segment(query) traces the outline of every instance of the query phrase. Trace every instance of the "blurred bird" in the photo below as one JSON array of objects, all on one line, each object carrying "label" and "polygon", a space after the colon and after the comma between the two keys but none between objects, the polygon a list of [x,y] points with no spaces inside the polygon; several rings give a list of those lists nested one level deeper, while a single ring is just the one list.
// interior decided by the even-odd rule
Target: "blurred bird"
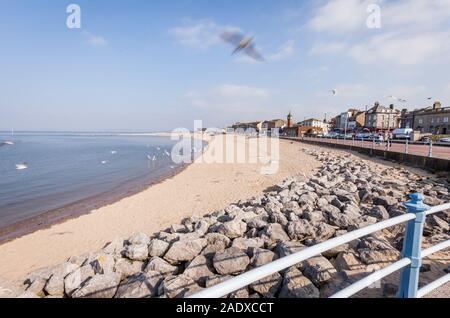
[{"label": "blurred bird", "polygon": [[338,90],[336,89],[332,89],[331,92],[333,96],[336,96],[338,94]]},{"label": "blurred bird", "polygon": [[0,143],[0,147],[8,145],[13,145],[15,144],[11,141],[4,141]]},{"label": "blurred bird", "polygon": [[262,56],[256,49],[254,43],[254,37],[247,37],[242,34],[238,32],[223,32],[220,36],[224,41],[229,43],[235,46],[235,50],[232,53],[232,55],[236,54],[242,51],[249,56],[255,60],[261,62],[266,60]]},{"label": "blurred bird", "polygon": [[432,100],[434,98],[430,97],[429,96],[428,100]]},{"label": "blurred bird", "polygon": [[109,152],[113,155],[117,154],[117,151],[111,151]]},{"label": "blurred bird", "polygon": [[28,168],[28,165],[25,161],[24,163],[20,163],[15,165],[16,166],[16,170],[24,170]]}]

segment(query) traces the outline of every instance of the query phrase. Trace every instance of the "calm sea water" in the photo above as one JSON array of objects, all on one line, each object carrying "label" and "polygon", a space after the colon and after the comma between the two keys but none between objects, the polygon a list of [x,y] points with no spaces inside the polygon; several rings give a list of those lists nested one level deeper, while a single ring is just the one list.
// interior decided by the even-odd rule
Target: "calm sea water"
[{"label": "calm sea water", "polygon": [[[165,137],[135,136],[112,136],[69,134],[17,134],[13,136],[0,133],[0,143],[5,140],[13,141],[14,145],[0,147],[0,227],[7,226],[67,205],[118,189],[126,190],[135,180],[151,182],[173,173],[174,169],[179,168],[165,152],[170,152],[175,142]],[[28,169],[22,170],[16,170],[16,165],[23,162],[28,163]]]}]

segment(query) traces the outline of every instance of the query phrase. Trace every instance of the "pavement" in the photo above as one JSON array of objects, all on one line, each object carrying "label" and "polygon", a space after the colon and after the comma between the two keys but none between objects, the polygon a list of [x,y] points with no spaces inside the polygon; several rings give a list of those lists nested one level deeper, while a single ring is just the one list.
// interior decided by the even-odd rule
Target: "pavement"
[{"label": "pavement", "polygon": [[[383,150],[387,150],[387,143],[379,144],[374,144],[373,141],[344,140],[342,139],[338,140],[334,139],[315,138],[305,137],[304,140],[308,141],[312,141],[325,143],[332,144],[338,144],[358,147],[371,148]],[[407,148],[408,153],[414,155],[424,156],[428,157],[430,154],[430,146],[425,144],[423,145],[409,144]],[[435,158],[450,160],[450,147],[432,145],[432,157]],[[389,151],[400,153],[406,153],[406,144],[391,143]]]}]

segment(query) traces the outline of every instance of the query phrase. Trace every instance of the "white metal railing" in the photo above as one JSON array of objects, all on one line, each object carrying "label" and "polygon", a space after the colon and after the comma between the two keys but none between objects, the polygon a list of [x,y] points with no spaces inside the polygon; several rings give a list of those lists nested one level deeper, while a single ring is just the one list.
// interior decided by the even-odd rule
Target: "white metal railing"
[{"label": "white metal railing", "polygon": [[[408,272],[408,275],[418,275],[421,259],[449,247],[450,241],[446,241],[423,251],[420,249],[425,216],[450,209],[450,203],[431,208],[423,204],[423,195],[415,194],[411,196],[413,200],[406,203],[407,208],[411,212],[394,218],[371,225],[329,240],[277,260],[230,279],[224,282],[195,294],[188,298],[220,298],[260,280],[311,258],[320,255],[326,251],[384,229],[407,222],[407,226],[403,258],[397,262],[383,269],[373,273],[331,297],[333,298],[346,298],[351,296],[394,272],[406,267],[414,273]],[[418,281],[413,280],[414,286],[410,287],[411,281],[402,278],[400,297],[418,297],[426,294],[450,280],[450,275],[448,275],[419,290],[418,289]]]}]

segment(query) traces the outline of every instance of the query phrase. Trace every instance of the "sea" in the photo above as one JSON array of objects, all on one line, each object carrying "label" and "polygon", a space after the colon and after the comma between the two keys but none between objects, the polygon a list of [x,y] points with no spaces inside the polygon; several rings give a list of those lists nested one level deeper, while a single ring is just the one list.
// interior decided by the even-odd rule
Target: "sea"
[{"label": "sea", "polygon": [[[69,217],[137,192],[152,184],[159,182],[183,169],[185,165],[174,163],[170,154],[176,142],[167,137],[134,134],[64,133],[0,133],[0,165],[0,240],[11,237],[25,231]],[[22,163],[27,169],[18,169]],[[7,140],[14,144],[3,144]]]}]

